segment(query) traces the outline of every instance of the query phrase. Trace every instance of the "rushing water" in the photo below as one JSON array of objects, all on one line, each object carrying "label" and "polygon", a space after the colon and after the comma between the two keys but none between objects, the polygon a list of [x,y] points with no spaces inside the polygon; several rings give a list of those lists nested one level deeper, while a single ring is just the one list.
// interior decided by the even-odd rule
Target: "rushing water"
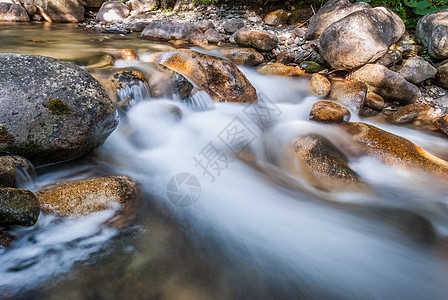
[{"label": "rushing water", "polygon": [[[307,121],[310,108],[316,98],[306,96],[304,83],[299,80],[263,76],[248,68],[241,69],[259,92],[260,103],[256,106],[213,102],[204,92],[197,92],[190,100],[137,98],[132,107],[121,119],[120,126],[102,146],[86,157],[62,164],[40,168],[34,182],[23,181],[23,186],[32,190],[43,184],[107,174],[123,174],[138,179],[146,194],[136,225],[122,230],[102,225],[115,211],[105,211],[78,219],[62,219],[42,214],[33,228],[16,228],[11,232],[16,238],[13,247],[0,253],[0,298],[35,299],[381,299],[445,299],[448,292],[447,242],[448,214],[446,181],[421,173],[394,169],[369,158],[361,158],[350,164],[372,188],[369,192],[328,193],[315,189],[306,180],[283,171],[284,147],[291,138],[307,132],[319,133],[336,142],[345,142],[344,134],[333,128]],[[143,60],[148,53],[169,49],[167,45],[150,43],[135,36],[120,36],[88,32],[70,25],[20,25],[0,24],[0,51],[47,55],[73,61],[82,67],[99,62],[105,50],[127,48],[135,50]],[[438,156],[448,158],[446,139],[403,127],[375,124],[380,127],[405,137]],[[188,190],[183,184],[180,194],[192,192],[193,197],[172,201],[173,182],[193,177]],[[147,68],[142,62],[116,62],[120,67]],[[236,148],[229,137],[240,131],[241,144]],[[218,158],[208,168],[201,168],[212,153]],[[173,114],[173,104],[181,110],[181,118],[178,110]],[[432,225],[435,232],[427,232]],[[209,52],[219,55],[216,49]]]}]

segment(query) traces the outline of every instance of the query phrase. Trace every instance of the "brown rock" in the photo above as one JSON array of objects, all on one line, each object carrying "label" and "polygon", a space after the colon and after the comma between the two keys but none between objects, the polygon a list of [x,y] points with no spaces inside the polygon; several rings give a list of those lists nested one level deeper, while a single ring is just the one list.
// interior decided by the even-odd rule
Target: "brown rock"
[{"label": "brown rock", "polygon": [[187,22],[183,22],[168,20],[157,20],[147,24],[141,35],[141,36],[145,38],[159,40],[168,40],[166,41],[176,40],[189,42],[198,46],[204,46],[208,44],[208,42],[205,36],[199,28],[192,23]]},{"label": "brown rock", "polygon": [[153,62],[160,64],[183,75],[192,82],[196,84],[204,90],[216,101],[251,103],[257,102],[258,98],[255,89],[240,70],[229,61],[216,57],[185,49],[181,49],[170,52],[160,53],[153,54],[149,59]]},{"label": "brown rock", "polygon": [[445,161],[433,155],[406,139],[375,127],[375,126],[358,122],[360,123],[343,123],[340,125],[350,133],[362,152],[366,155],[373,157],[388,165],[404,168],[414,169],[418,169],[440,175],[448,175],[448,162]]},{"label": "brown rock", "polygon": [[113,61],[120,60],[126,60],[130,61],[138,59],[136,54],[133,50],[129,49],[113,49],[111,50],[105,50],[106,53],[112,56],[113,60]]},{"label": "brown rock", "polygon": [[263,22],[268,25],[274,26],[286,23],[289,17],[289,14],[285,11],[281,9],[277,10],[276,10],[269,13],[264,17]]},{"label": "brown rock", "polygon": [[206,38],[208,42],[213,43],[218,43],[223,41],[224,39],[219,32],[214,29],[215,28],[211,28],[204,32],[205,38]]},{"label": "brown rock", "polygon": [[46,21],[51,22],[79,22],[84,20],[84,14],[85,10],[78,0],[34,0],[34,2],[39,11]]},{"label": "brown rock", "polygon": [[330,93],[331,89],[331,83],[325,76],[315,73],[311,75],[309,82],[308,89],[310,93],[317,97],[324,98]]},{"label": "brown rock", "polygon": [[385,118],[390,122],[394,124],[403,124],[412,122],[418,119],[423,119],[429,115],[433,110],[430,105],[420,104],[410,104],[400,108],[398,111],[397,111]]},{"label": "brown rock", "polygon": [[225,55],[228,58],[234,63],[238,65],[243,65],[254,66],[259,64],[263,62],[264,58],[262,54],[261,54],[256,50],[252,48],[226,48],[222,50],[221,49],[221,53]]},{"label": "brown rock", "polygon": [[366,83],[359,81],[350,81],[337,79],[333,79],[331,83],[332,87],[330,92],[329,99],[334,100],[353,110],[354,111],[359,114],[359,113],[364,106],[365,99],[367,94],[367,87]]},{"label": "brown rock", "polygon": [[340,123],[344,121],[349,121],[351,116],[350,111],[343,106],[337,103],[329,101],[319,101],[314,103],[311,109],[309,117],[310,120],[326,123]]},{"label": "brown rock", "polygon": [[375,93],[371,92],[367,92],[366,98],[364,103],[365,107],[368,107],[374,110],[375,110],[379,111],[383,109],[385,102],[383,98],[379,95]]},{"label": "brown rock", "polygon": [[18,4],[5,2],[0,2],[0,22],[24,22],[29,21],[29,17],[25,8]]},{"label": "brown rock", "polygon": [[[26,158],[16,155],[6,155],[4,156],[0,156],[0,186],[17,187],[17,180],[19,176],[32,176],[35,171],[33,165]],[[25,173],[22,175],[19,173]]]},{"label": "brown rock", "polygon": [[291,66],[287,66],[283,64],[279,63],[274,63],[272,64],[268,64],[258,68],[258,72],[259,72],[266,75],[285,76],[302,76],[307,74],[301,69],[302,68]]},{"label": "brown rock", "polygon": [[448,63],[444,63],[446,64],[443,64],[437,68],[436,81],[437,84],[443,88],[448,89]]},{"label": "brown rock", "polygon": [[140,204],[141,193],[140,186],[135,180],[125,176],[109,176],[89,179],[70,181],[47,185],[40,188],[36,194],[41,204],[42,211],[55,214],[59,216],[83,216],[95,212],[119,207],[120,221],[114,220],[114,222],[123,223],[134,219]]},{"label": "brown rock", "polygon": [[265,31],[251,30],[239,29],[234,35],[235,42],[239,45],[245,47],[252,47],[258,50],[263,51],[270,51],[278,46],[279,40],[276,36]]},{"label": "brown rock", "polygon": [[23,226],[32,226],[37,222],[40,210],[39,203],[34,194],[28,190],[5,187],[0,187],[0,226],[20,225]]},{"label": "brown rock", "polygon": [[[291,170],[297,172],[307,180],[311,185],[323,190],[344,190],[358,187],[363,184],[358,174],[352,170],[349,166],[347,157],[328,140],[320,135],[312,134],[308,134],[294,139],[289,146],[289,153],[298,160],[299,170]],[[289,164],[292,166],[297,164]]]}]

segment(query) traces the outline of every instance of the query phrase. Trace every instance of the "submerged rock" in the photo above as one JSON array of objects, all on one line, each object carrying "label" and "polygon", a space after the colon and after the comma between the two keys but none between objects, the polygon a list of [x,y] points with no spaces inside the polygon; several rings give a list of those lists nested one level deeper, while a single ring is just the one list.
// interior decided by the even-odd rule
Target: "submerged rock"
[{"label": "submerged rock", "polygon": [[442,59],[448,57],[448,9],[443,9],[445,10],[436,11],[426,15],[419,19],[416,29],[416,39],[425,46],[428,50],[429,55],[437,59]]},{"label": "submerged rock", "polygon": [[33,226],[37,221],[40,210],[39,202],[34,194],[28,190],[4,187],[0,187],[0,226],[18,225],[27,226]]},{"label": "submerged rock", "polygon": [[418,87],[407,81],[398,73],[390,70],[384,66],[379,64],[368,64],[348,75],[352,79],[363,81],[369,85],[369,89],[385,98],[388,98],[397,100],[404,104],[414,103],[414,102],[421,97],[421,93]]},{"label": "submerged rock", "polygon": [[257,102],[257,96],[255,88],[251,84],[244,75],[237,67],[227,60],[186,49],[181,49],[175,51],[155,54],[150,57],[151,61],[162,65],[182,74],[190,80],[208,93],[213,100],[218,101],[246,103],[244,102],[252,103]]},{"label": "submerged rock", "polygon": [[19,4],[4,2],[0,2],[0,22],[24,22],[29,21],[29,17],[26,10]]},{"label": "submerged rock", "polygon": [[130,70],[122,70],[116,72],[109,77],[103,84],[107,88],[112,99],[117,107],[123,108],[127,108],[132,107],[133,103],[150,97],[149,87],[143,74],[139,72]]},{"label": "submerged rock", "polygon": [[316,134],[309,134],[295,138],[292,142],[289,149],[289,153],[294,157],[298,159],[298,172],[312,185],[318,188],[325,190],[352,189],[350,188],[360,187],[363,183],[358,174],[350,168],[347,157],[328,140],[326,138]]},{"label": "submerged rock", "polygon": [[349,110],[344,106],[334,102],[328,101],[319,101],[314,103],[312,107],[310,112],[309,119],[314,121],[326,123],[339,123],[350,120],[351,114]]},{"label": "submerged rock", "polygon": [[118,124],[118,117],[112,102],[103,87],[84,70],[70,63],[43,56],[12,54],[0,54],[0,111],[0,151],[6,151],[24,156],[35,165],[39,165],[71,159],[87,153],[105,141]]},{"label": "submerged rock", "polygon": [[440,175],[448,176],[448,162],[441,159],[433,155],[406,139],[378,128],[372,125],[359,122],[353,123],[343,123],[340,125],[352,135],[355,142],[364,154],[375,158],[388,165],[405,168],[414,169],[418,169]]},{"label": "submerged rock", "polygon": [[9,234],[5,231],[0,229],[0,251],[6,248],[9,248],[14,240],[14,237]]},{"label": "submerged rock", "polygon": [[200,46],[204,46],[208,44],[206,37],[198,27],[192,23],[186,22],[181,22],[169,20],[157,20],[159,21],[154,21],[148,24],[142,32],[142,37],[150,39],[161,40],[180,40],[187,41],[193,44]]},{"label": "submerged rock", "polygon": [[42,211],[60,216],[83,216],[91,213],[109,209],[118,208],[119,218],[113,222],[126,223],[135,219],[140,203],[141,193],[140,186],[134,179],[124,176],[110,176],[88,179],[70,181],[47,185],[40,188],[36,193],[36,195],[40,202]]},{"label": "submerged rock", "polygon": [[[33,166],[26,158],[16,155],[5,155],[0,157],[0,186],[13,187],[17,187],[17,181],[18,177],[27,175],[32,176],[35,171]],[[19,174],[23,172],[25,174]]]}]

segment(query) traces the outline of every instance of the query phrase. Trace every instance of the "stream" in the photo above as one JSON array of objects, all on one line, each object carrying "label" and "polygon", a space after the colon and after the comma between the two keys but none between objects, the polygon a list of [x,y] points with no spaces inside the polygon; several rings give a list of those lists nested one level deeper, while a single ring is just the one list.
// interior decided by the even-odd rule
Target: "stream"
[{"label": "stream", "polygon": [[[445,180],[421,172],[391,168],[369,157],[352,161],[350,165],[372,188],[370,192],[348,191],[331,193],[316,189],[303,179],[284,170],[284,147],[294,137],[307,133],[319,133],[334,141],[344,142],[346,136],[336,128],[308,121],[308,114],[316,98],[308,95],[305,82],[299,79],[274,77],[258,74],[254,68],[242,67],[242,71],[257,90],[260,104],[250,105],[213,102],[205,92],[199,90],[189,99],[137,97],[129,111],[121,116],[120,125],[104,144],[88,155],[73,161],[38,168],[34,182],[23,181],[22,187],[32,190],[49,183],[114,174],[127,175],[141,183],[144,193],[143,203],[135,224],[122,230],[103,224],[114,214],[113,210],[98,212],[82,218],[60,218],[42,213],[35,227],[16,227],[10,232],[16,238],[13,247],[0,252],[0,299],[314,299],[446,299],[448,292],[448,191]],[[133,49],[142,61],[134,62],[117,61],[114,67],[146,70],[145,57],[154,52],[173,49],[170,45],[143,40],[137,35],[119,35],[87,31],[75,25],[35,24],[0,24],[0,52],[9,52],[44,55],[71,61],[84,68],[99,61],[107,49]],[[439,157],[448,159],[448,139],[408,127],[391,125],[372,118],[361,118],[352,113],[352,121],[363,121],[406,138]],[[191,49],[220,56],[218,49]],[[180,109],[181,119],[170,113],[173,105]],[[428,226],[434,229],[433,236],[427,232]]]}]

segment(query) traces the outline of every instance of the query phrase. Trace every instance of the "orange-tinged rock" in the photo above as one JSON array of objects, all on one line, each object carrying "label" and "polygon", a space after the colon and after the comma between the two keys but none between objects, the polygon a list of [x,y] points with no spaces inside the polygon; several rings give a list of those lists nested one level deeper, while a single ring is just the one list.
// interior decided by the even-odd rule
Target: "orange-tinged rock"
[{"label": "orange-tinged rock", "polygon": [[309,119],[315,121],[326,123],[339,123],[345,121],[349,121],[351,116],[350,111],[346,108],[340,104],[334,102],[328,101],[319,101],[314,104],[310,112]]},{"label": "orange-tinged rock", "polygon": [[275,63],[271,64],[265,65],[259,68],[258,69],[258,73],[259,72],[266,75],[283,76],[301,76],[306,75],[305,71],[303,71],[300,67],[288,66],[285,65],[280,63]]}]

